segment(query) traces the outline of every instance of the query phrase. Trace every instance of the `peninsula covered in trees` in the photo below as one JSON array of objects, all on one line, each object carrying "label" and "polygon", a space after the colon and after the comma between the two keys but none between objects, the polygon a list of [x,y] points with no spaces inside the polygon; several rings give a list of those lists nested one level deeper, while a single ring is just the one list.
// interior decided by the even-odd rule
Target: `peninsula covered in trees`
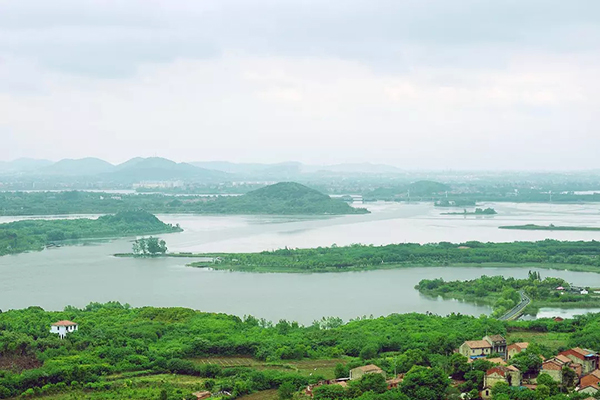
[{"label": "peninsula covered in trees", "polygon": [[4,224],[0,224],[0,256],[34,250],[41,250],[47,246],[59,244],[68,244],[81,239],[92,239],[122,237],[138,235],[178,232],[182,231],[181,227],[162,222],[155,216],[145,211],[138,210],[118,212],[114,215],[107,215],[94,219],[81,218],[77,219],[49,220],[23,220]]},{"label": "peninsula covered in trees", "polygon": [[45,215],[99,213],[113,213],[133,209],[143,209],[154,214],[163,213],[228,214],[330,215],[359,214],[369,213],[366,209],[353,207],[340,199],[335,199],[318,191],[294,182],[282,182],[255,190],[239,196],[171,196],[160,194],[116,194],[74,191],[68,192],[10,192],[0,193],[0,215]]},{"label": "peninsula covered in trees", "polygon": [[521,302],[520,290],[528,295],[533,302],[529,306],[535,309],[542,306],[549,307],[600,307],[600,296],[594,294],[583,288],[572,288],[568,282],[559,278],[547,277],[542,279],[539,273],[530,271],[527,279],[506,278],[502,276],[482,276],[474,280],[460,281],[444,281],[443,279],[421,280],[415,288],[424,294],[431,296],[438,296],[462,300],[480,304],[486,304],[492,306],[494,310],[494,316],[500,316]]},{"label": "peninsula covered in trees", "polygon": [[478,265],[523,266],[533,266],[540,268],[558,268],[585,271],[600,272],[600,241],[560,241],[547,239],[535,242],[485,243],[474,241],[457,244],[446,242],[427,244],[408,243],[379,246],[367,245],[336,246],[307,249],[282,249],[257,253],[237,253],[197,254],[193,256],[213,257],[214,262],[194,262],[190,266],[245,271],[268,272],[341,272],[345,271],[426,266]]}]

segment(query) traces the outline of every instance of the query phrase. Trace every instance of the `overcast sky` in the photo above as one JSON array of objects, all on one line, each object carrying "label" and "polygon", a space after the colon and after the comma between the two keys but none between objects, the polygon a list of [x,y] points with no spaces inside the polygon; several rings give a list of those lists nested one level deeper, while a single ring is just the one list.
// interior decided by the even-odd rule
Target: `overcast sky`
[{"label": "overcast sky", "polygon": [[28,157],[54,159],[94,156],[118,163],[134,156],[161,156],[180,161],[223,160],[246,162],[275,162],[293,160],[316,164],[347,162],[378,162],[407,168],[564,169],[600,168],[600,1],[596,0],[302,0],[0,0],[0,160]]}]

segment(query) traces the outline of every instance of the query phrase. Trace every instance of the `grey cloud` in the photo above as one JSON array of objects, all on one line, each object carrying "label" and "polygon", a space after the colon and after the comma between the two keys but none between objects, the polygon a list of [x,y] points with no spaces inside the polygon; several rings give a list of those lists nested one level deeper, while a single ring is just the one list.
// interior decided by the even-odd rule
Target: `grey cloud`
[{"label": "grey cloud", "polygon": [[598,49],[600,45],[600,3],[596,0],[534,0],[522,1],[464,0],[460,2],[443,0],[347,0],[338,2],[309,0],[277,1],[272,0],[142,1],[98,1],[58,0],[50,2],[41,0],[0,2],[0,53],[34,60],[47,67],[63,72],[74,72],[104,77],[121,77],[131,75],[141,63],[168,62],[178,58],[202,59],[229,52],[257,55],[336,57],[364,62],[382,71],[402,72],[416,66],[502,67],[513,51],[580,52]]}]

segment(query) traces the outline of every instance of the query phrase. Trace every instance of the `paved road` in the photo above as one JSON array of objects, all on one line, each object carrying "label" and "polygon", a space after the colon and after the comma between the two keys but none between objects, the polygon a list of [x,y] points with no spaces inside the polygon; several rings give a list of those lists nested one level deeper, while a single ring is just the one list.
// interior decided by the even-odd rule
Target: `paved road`
[{"label": "paved road", "polygon": [[516,306],[501,317],[500,316],[499,320],[512,320],[516,319],[520,317],[525,307],[531,303],[531,299],[522,291],[520,291],[521,298],[521,302]]}]

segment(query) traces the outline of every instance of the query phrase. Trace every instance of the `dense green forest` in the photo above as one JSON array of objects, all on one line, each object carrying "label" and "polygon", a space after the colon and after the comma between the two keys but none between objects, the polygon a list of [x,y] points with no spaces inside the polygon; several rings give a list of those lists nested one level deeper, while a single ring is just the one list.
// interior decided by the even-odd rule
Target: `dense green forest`
[{"label": "dense green forest", "polygon": [[[547,277],[542,280],[538,272],[530,272],[528,279],[506,278],[502,276],[482,276],[474,280],[460,281],[444,281],[443,279],[421,280],[415,288],[421,292],[428,295],[445,297],[492,305],[494,310],[494,316],[501,316],[521,302],[519,291],[525,292],[532,300],[531,306],[535,308],[541,306],[559,306],[572,305],[582,307],[600,307],[600,296],[593,294],[582,294],[577,290],[571,290],[568,282],[559,278]],[[556,290],[560,287],[565,290]]]},{"label": "dense green forest", "polygon": [[118,212],[114,215],[105,215],[93,220],[84,218],[76,219],[50,220],[23,220],[4,224],[0,224],[0,255],[12,254],[32,250],[41,250],[48,245],[63,244],[82,239],[119,237],[139,235],[165,233],[182,231],[181,227],[166,224],[153,215],[143,210]]},{"label": "dense green forest", "polygon": [[555,266],[577,270],[585,270],[600,272],[600,241],[561,241],[549,240],[530,242],[496,243],[485,243],[474,241],[457,244],[446,242],[434,244],[394,244],[381,246],[361,245],[322,247],[310,249],[282,249],[257,253],[227,253],[204,255],[215,257],[215,262],[198,262],[190,265],[197,267],[207,267],[248,271],[283,272],[330,272],[383,268],[391,268],[411,266],[442,266],[460,264],[480,264],[491,263],[507,265],[519,265],[535,263],[536,267],[549,268]]},{"label": "dense green forest", "polygon": [[[349,368],[375,362],[391,376],[395,372],[407,373],[399,389],[384,391],[378,378],[367,378],[354,382],[346,389],[328,387],[315,392],[315,399],[347,399],[418,400],[453,399],[461,393],[481,389],[484,371],[492,365],[484,359],[468,365],[466,358],[453,352],[463,341],[491,334],[502,334],[515,341],[522,340],[523,335],[536,335],[539,344],[530,350],[547,357],[569,346],[600,349],[600,314],[584,316],[558,323],[551,320],[503,322],[485,316],[475,317],[459,315],[441,316],[417,314],[392,315],[378,318],[361,318],[344,324],[338,318],[325,318],[306,327],[284,320],[274,323],[249,316],[243,318],[222,314],[204,313],[182,308],[133,308],[114,302],[105,304],[92,303],[83,309],[68,307],[62,312],[48,312],[38,307],[0,312],[0,399],[23,395],[30,397],[109,399],[187,399],[193,391],[208,390],[214,393],[229,392],[232,399],[254,392],[279,388],[282,398],[324,378],[346,377]],[[62,340],[49,332],[50,324],[60,320],[70,320],[79,324],[79,329]],[[555,347],[546,346],[546,336],[561,339]],[[245,361],[245,366],[232,365],[233,356]],[[329,369],[311,367],[325,363],[331,365]],[[457,381],[452,388],[448,375]]]},{"label": "dense green forest", "polygon": [[366,209],[352,207],[340,199],[334,199],[313,189],[296,183],[285,182],[272,185],[252,191],[240,196],[171,196],[160,194],[139,194],[131,195],[73,191],[69,192],[8,192],[0,193],[0,215],[44,215],[98,213],[113,213],[133,209],[142,209],[154,213],[240,214],[273,214],[290,215],[294,214],[323,215],[358,214],[369,213]]}]

